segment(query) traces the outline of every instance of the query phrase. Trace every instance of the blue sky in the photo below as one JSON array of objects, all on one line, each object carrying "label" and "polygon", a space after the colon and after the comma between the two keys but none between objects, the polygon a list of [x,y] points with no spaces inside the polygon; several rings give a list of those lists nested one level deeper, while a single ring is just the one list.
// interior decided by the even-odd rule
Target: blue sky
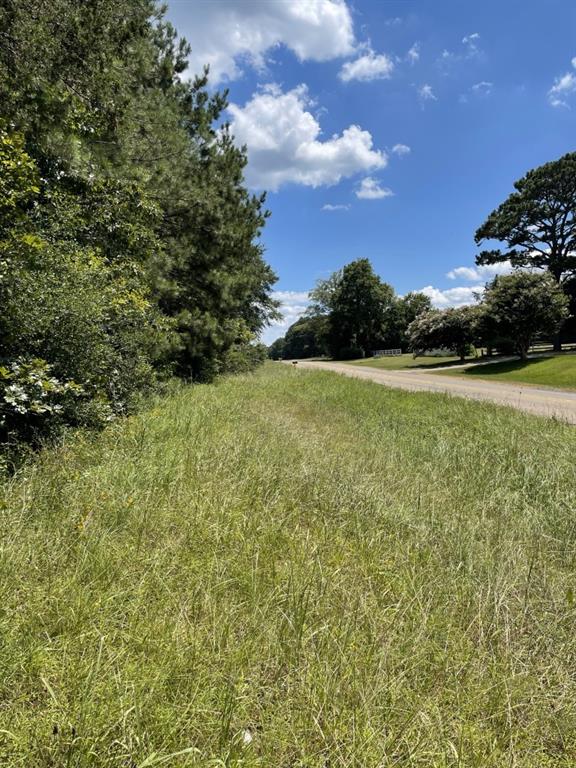
[{"label": "blue sky", "polygon": [[531,168],[576,149],[576,2],[569,0],[487,0],[475,3],[451,0],[171,0],[169,18],[192,45],[190,74],[210,62],[214,87],[228,87],[230,103],[228,116],[239,142],[248,145],[247,181],[255,189],[269,189],[268,206],[272,213],[263,235],[267,259],[278,274],[277,293],[283,303],[284,321],[264,333],[267,343],[282,334],[305,308],[306,293],[316,282],[355,258],[369,257],[378,273],[400,293],[424,289],[440,307],[466,303],[491,274],[474,268],[474,232],[489,212],[511,192],[513,182]]}]

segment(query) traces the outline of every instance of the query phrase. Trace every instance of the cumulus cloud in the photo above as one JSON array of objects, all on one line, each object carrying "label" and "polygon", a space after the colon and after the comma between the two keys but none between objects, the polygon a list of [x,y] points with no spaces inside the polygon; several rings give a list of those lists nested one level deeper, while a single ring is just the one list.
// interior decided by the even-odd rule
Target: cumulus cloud
[{"label": "cumulus cloud", "polygon": [[386,54],[377,54],[369,49],[367,53],[352,61],[346,62],[342,67],[339,73],[339,78],[344,82],[356,80],[365,82],[377,79],[385,79],[390,77],[394,68],[394,63]]},{"label": "cumulus cloud", "polygon": [[317,119],[307,108],[311,103],[306,86],[301,85],[285,93],[277,86],[268,86],[255,94],[243,108],[233,103],[228,107],[232,117],[232,131],[238,143],[247,145],[249,162],[246,171],[247,183],[254,188],[264,188],[274,191],[289,182],[315,187],[337,184],[341,179],[363,172],[384,168],[388,162],[386,153],[374,148],[371,134],[356,125],[351,125],[340,134],[320,141],[321,129]]},{"label": "cumulus cloud", "polygon": [[418,95],[421,101],[421,102],[432,101],[436,101],[437,98],[433,91],[432,87],[428,84],[423,84],[418,90]]},{"label": "cumulus cloud", "polygon": [[392,196],[395,194],[390,189],[380,186],[380,182],[378,180],[371,177],[365,177],[361,182],[359,187],[355,193],[357,198],[364,199],[380,199]]},{"label": "cumulus cloud", "polygon": [[328,204],[330,203],[323,205],[322,210],[325,211],[332,211],[347,210],[351,209],[349,204]]},{"label": "cumulus cloud", "polygon": [[423,293],[429,297],[436,308],[443,309],[449,307],[459,307],[475,303],[477,295],[482,294],[484,290],[484,284],[457,287],[444,290],[434,287],[430,285],[420,289],[419,292]]},{"label": "cumulus cloud", "polygon": [[401,157],[408,155],[411,151],[410,147],[404,144],[398,143],[393,146],[391,152]]},{"label": "cumulus cloud", "polygon": [[[576,74],[572,72],[568,72],[563,75],[556,78],[554,83],[548,92],[548,99],[550,104],[554,107],[569,107],[567,97],[576,91]],[[576,69],[576,56],[571,61],[572,68]]]},{"label": "cumulus cloud", "polygon": [[500,275],[509,274],[513,268],[509,261],[487,265],[480,265],[473,267],[468,267],[464,266],[458,267],[448,272],[446,276],[451,280],[461,279],[469,281],[487,280],[496,275]]},{"label": "cumulus cloud", "polygon": [[262,335],[262,341],[269,345],[277,338],[284,335],[289,326],[298,320],[306,311],[309,301],[309,293],[306,291],[286,291],[272,291],[272,297],[280,302],[279,309],[282,315],[281,319],[273,321],[270,327],[265,330]]},{"label": "cumulus cloud", "polygon": [[345,0],[276,0],[272,2],[250,2],[235,0],[187,0],[188,14],[193,23],[181,30],[191,44],[190,68],[193,74],[199,73],[205,64],[210,64],[211,83],[237,78],[241,73],[241,66],[246,63],[259,68],[265,67],[267,53],[276,46],[285,45],[301,60],[325,61],[354,54],[355,42],[352,16]]}]

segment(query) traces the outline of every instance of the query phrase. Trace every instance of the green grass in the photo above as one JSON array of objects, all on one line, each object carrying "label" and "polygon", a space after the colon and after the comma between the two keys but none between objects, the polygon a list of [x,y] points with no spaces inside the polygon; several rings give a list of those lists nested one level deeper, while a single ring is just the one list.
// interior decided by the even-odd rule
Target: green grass
[{"label": "green grass", "polygon": [[486,379],[494,381],[515,382],[525,383],[530,385],[563,388],[576,390],[576,354],[565,354],[551,357],[522,361],[518,360],[500,363],[496,363],[452,371],[442,372],[451,375],[456,375]]},{"label": "green grass", "polygon": [[[402,354],[404,355],[386,357],[372,358],[368,358],[350,361],[340,361],[352,365],[369,367],[387,370],[397,370],[414,368],[421,369],[433,369],[440,366],[457,365],[463,364],[461,360],[455,356],[420,357],[414,358],[412,354]],[[472,359],[465,361],[469,363]]]},{"label": "green grass", "polygon": [[551,768],[576,765],[575,428],[510,410],[441,395],[407,393],[323,372],[270,365],[257,374],[181,390],[98,437],[77,435],[60,449],[47,451],[4,487],[0,508],[0,764],[12,768],[199,766],[258,768],[482,767]]}]

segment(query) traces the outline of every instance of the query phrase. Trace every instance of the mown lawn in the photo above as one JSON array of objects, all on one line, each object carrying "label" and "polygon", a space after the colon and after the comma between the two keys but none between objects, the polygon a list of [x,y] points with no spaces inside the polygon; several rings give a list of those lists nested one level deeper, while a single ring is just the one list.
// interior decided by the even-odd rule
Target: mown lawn
[{"label": "mown lawn", "polygon": [[517,360],[449,371],[441,372],[444,374],[487,379],[494,381],[504,381],[524,383],[537,386],[545,386],[576,390],[576,354],[570,353],[555,356],[524,361]]},{"label": "mown lawn", "polygon": [[[370,358],[348,361],[339,361],[347,364],[370,367],[388,370],[397,370],[414,368],[431,369],[438,367],[450,365],[461,365],[462,361],[457,356],[436,356],[432,357],[422,356],[414,358],[412,354],[402,354],[404,355],[386,357]],[[471,362],[476,358],[469,358],[464,362]]]},{"label": "mown lawn", "polygon": [[412,394],[322,372],[270,365],[257,374],[179,390],[139,416],[113,426],[97,438],[77,435],[59,450],[48,451],[4,487],[0,508],[0,765],[31,768],[52,766],[146,768],[157,765],[304,768],[396,766],[553,768],[576,765],[576,524],[576,429],[560,423],[443,395]]}]

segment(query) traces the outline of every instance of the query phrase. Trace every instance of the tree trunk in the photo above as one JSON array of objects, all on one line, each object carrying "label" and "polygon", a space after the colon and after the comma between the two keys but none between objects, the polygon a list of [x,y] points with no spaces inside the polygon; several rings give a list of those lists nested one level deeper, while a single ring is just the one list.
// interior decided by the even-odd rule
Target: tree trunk
[{"label": "tree trunk", "polygon": [[562,350],[561,331],[559,331],[554,335],[553,344],[553,348],[554,352],[561,352]]}]

